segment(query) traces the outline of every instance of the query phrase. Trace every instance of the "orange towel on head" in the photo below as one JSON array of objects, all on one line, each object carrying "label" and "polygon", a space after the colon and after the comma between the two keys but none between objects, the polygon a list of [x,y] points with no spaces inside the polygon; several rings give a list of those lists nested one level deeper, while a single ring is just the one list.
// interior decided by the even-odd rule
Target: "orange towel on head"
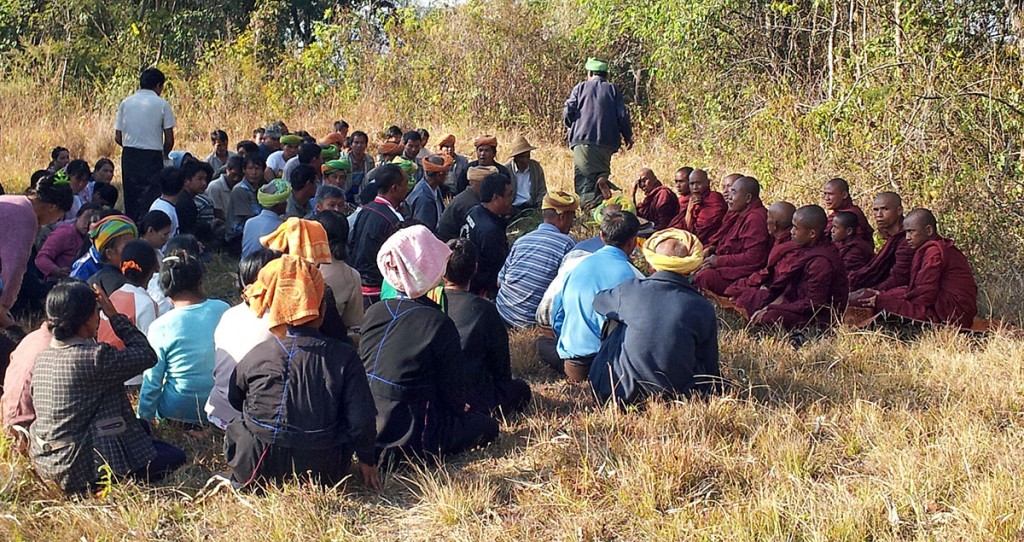
[{"label": "orange towel on head", "polygon": [[268,263],[260,272],[256,282],[246,287],[244,294],[249,306],[257,316],[266,315],[270,329],[283,325],[302,325],[316,319],[320,314],[320,308],[325,292],[323,276],[315,265],[301,258],[287,254]]},{"label": "orange towel on head", "polygon": [[344,144],[345,138],[340,133],[336,132],[332,132],[321,140],[321,143],[325,145],[338,145],[339,147]]},{"label": "orange towel on head", "polygon": [[264,247],[284,253],[300,257],[314,264],[324,264],[333,262],[326,232],[319,222],[291,217],[283,223],[272,233],[260,238],[260,242]]}]

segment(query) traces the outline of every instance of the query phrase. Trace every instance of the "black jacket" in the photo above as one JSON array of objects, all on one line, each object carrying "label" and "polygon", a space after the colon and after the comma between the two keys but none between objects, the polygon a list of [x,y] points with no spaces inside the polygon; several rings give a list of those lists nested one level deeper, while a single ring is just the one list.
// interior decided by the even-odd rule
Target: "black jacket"
[{"label": "black jacket", "polygon": [[507,220],[493,213],[482,205],[477,205],[468,214],[461,233],[461,237],[468,237],[476,247],[479,253],[477,272],[473,275],[470,285],[471,292],[494,299],[498,290],[497,282],[499,273],[509,253],[509,247],[506,234]]},{"label": "black jacket", "polygon": [[415,454],[426,452],[440,454],[455,453],[481,443],[481,433],[492,439],[497,433],[497,426],[488,416],[466,412],[464,360],[458,331],[451,319],[426,297],[415,299],[388,299],[374,304],[367,311],[363,320],[360,353],[377,409],[377,449],[401,448]]},{"label": "black jacket", "polygon": [[351,446],[362,463],[376,464],[374,447],[376,410],[359,357],[349,344],[325,337],[315,330],[305,327],[290,327],[286,339],[271,338],[257,346],[238,363],[228,387],[228,397],[231,405],[242,413],[246,427],[261,441],[291,448],[321,449]]},{"label": "black jacket", "polygon": [[465,360],[463,372],[467,383],[467,402],[475,409],[486,412],[495,408],[498,404],[497,384],[512,381],[508,333],[505,325],[494,304],[487,300],[465,291],[446,290],[448,315],[453,321],[458,331]]},{"label": "black jacket", "polygon": [[376,259],[382,244],[394,233],[401,222],[387,205],[371,201],[360,210],[350,235],[349,250],[352,260],[352,266],[359,272],[363,286],[380,287],[383,282],[383,278],[377,266]]}]

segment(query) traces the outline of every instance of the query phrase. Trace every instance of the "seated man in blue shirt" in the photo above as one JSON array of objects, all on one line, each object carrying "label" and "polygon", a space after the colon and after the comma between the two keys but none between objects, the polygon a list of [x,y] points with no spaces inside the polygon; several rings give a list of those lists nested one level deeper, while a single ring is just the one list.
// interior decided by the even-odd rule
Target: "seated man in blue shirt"
[{"label": "seated man in blue shirt", "polygon": [[260,238],[274,232],[284,221],[284,216],[287,210],[288,199],[293,191],[289,183],[281,179],[276,179],[262,186],[257,194],[257,199],[262,209],[260,214],[247,220],[243,226],[242,249],[241,254],[243,258],[261,249]]},{"label": "seated man in blue shirt", "polygon": [[656,272],[648,278],[629,280],[610,290],[600,292],[594,297],[593,310],[608,319],[609,329],[591,368],[589,379],[600,402],[613,399],[626,405],[639,402],[650,396],[672,398],[715,390],[720,382],[717,319],[711,303],[693,288],[689,278],[703,262],[702,244],[694,234],[683,230],[669,228],[648,239],[643,249],[644,256]]},{"label": "seated man in blue shirt", "polygon": [[601,237],[605,246],[578,264],[567,276],[564,288],[554,297],[552,315],[552,327],[558,339],[553,353],[549,342],[539,338],[537,345],[541,358],[557,371],[564,372],[570,380],[579,382],[587,379],[590,367],[600,346],[600,334],[605,318],[593,310],[594,297],[598,292],[616,287],[620,284],[635,277],[635,271],[629,259],[636,246],[636,236],[640,226],[637,216],[627,212],[612,212],[606,216],[600,227]]}]

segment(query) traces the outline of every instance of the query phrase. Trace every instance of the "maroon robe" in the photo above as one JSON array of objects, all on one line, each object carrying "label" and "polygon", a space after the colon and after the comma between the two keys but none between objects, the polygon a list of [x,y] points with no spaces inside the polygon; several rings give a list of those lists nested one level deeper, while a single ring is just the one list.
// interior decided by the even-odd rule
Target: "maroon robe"
[{"label": "maroon robe", "polygon": [[[791,229],[787,228],[776,233],[773,246],[769,255],[766,267],[730,285],[725,292],[732,302],[745,310],[750,314],[762,308],[772,301],[772,285],[778,281],[783,280],[797,268],[800,253],[799,248],[791,239]],[[777,298],[778,291],[774,294]]]},{"label": "maroon robe", "polygon": [[914,254],[909,284],[879,292],[874,309],[879,312],[885,311],[914,320],[971,327],[977,312],[977,287],[969,262],[963,253],[956,248],[952,240],[939,238],[925,243]]},{"label": "maroon robe", "polygon": [[832,223],[835,213],[840,212],[851,212],[857,216],[858,225],[856,234],[868,242],[873,242],[873,233],[874,231],[860,207],[854,204],[851,198],[847,197],[840,203],[840,207],[829,214],[826,229],[826,236],[829,237],[831,233]]},{"label": "maroon robe", "polygon": [[873,245],[862,238],[856,237],[851,237],[841,242],[835,243],[849,275],[861,270],[871,261],[874,256]]},{"label": "maroon robe", "polygon": [[667,228],[674,218],[679,212],[679,203],[677,197],[669,188],[664,185],[659,185],[653,189],[637,207],[637,215],[652,222],[655,230],[661,230]]},{"label": "maroon robe", "polygon": [[849,294],[849,286],[846,271],[838,250],[827,237],[823,237],[817,244],[799,249],[800,260],[796,270],[781,284],[776,283],[775,288],[781,288],[782,299],[780,303],[768,306],[761,321],[761,325],[781,324],[784,328],[790,329],[812,324],[829,325],[835,316],[841,314],[845,309]]},{"label": "maroon robe", "polygon": [[679,213],[684,213],[688,207],[691,196],[687,195],[678,195],[679,209]]},{"label": "maroon robe", "polygon": [[707,268],[695,274],[694,283],[700,288],[721,296],[732,283],[765,267],[772,241],[767,231],[767,210],[759,198],[753,200],[747,209],[738,214],[728,230],[721,238],[715,252],[717,262],[715,268]]},{"label": "maroon robe", "polygon": [[690,195],[687,207],[680,207],[679,213],[672,220],[670,227],[688,230],[699,238],[703,244],[708,245],[712,237],[723,228],[723,218],[726,214],[727,206],[723,196],[719,192],[711,191],[703,197],[699,204]]},{"label": "maroon robe", "polygon": [[890,289],[909,284],[911,266],[913,259],[914,252],[907,243],[905,232],[902,230],[887,239],[885,243],[868,264],[859,271],[850,274],[850,286],[852,290],[869,288],[881,291]]},{"label": "maroon robe", "polygon": [[724,234],[729,231],[732,227],[740,213],[729,210],[724,214],[721,225],[717,232],[714,232],[710,237],[708,244],[706,245],[717,246]]}]

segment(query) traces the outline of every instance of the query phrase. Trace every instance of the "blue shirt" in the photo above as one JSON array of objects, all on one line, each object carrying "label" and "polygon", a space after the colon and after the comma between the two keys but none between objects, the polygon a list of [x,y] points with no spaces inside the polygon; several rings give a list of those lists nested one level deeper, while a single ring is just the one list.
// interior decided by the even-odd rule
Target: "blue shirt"
[{"label": "blue shirt", "polygon": [[241,258],[256,252],[263,246],[260,243],[260,237],[273,233],[284,221],[282,217],[269,209],[263,209],[260,214],[251,218],[245,222],[243,230]]},{"label": "blue shirt", "polygon": [[496,300],[496,306],[500,315],[508,325],[518,328],[524,328],[536,325],[536,313],[544,293],[555,277],[563,258],[573,248],[575,241],[569,236],[562,233],[553,225],[546,223],[541,223],[536,230],[522,237],[515,242],[498,276],[499,288]]},{"label": "blue shirt", "polygon": [[574,249],[577,250],[582,250],[591,253],[593,253],[605,246],[605,245],[600,236],[600,235],[578,242]]},{"label": "blue shirt", "polygon": [[215,350],[213,335],[223,313],[230,307],[221,300],[209,299],[201,303],[174,309],[159,317],[152,323],[147,334],[150,343],[157,355],[157,364],[143,373],[143,380],[138,403],[138,416],[143,419],[164,418],[190,423],[205,423],[204,407],[214,383]]},{"label": "blue shirt", "polygon": [[595,355],[600,347],[600,332],[606,318],[594,310],[593,303],[595,295],[601,291],[611,289],[628,280],[634,279],[636,275],[628,256],[620,249],[610,246],[606,246],[579,263],[568,275],[563,290],[555,296],[553,303],[552,327],[558,337],[557,349],[559,356],[563,359],[583,358]]}]

